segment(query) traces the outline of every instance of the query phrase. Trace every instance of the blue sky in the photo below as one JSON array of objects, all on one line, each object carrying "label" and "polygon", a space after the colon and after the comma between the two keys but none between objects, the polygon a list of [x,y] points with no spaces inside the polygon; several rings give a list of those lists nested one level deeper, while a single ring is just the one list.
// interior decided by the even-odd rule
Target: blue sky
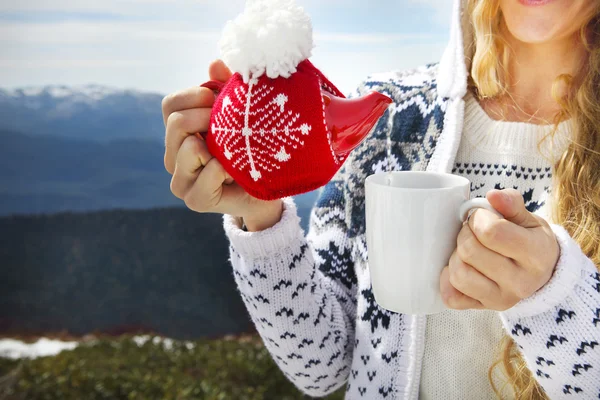
[{"label": "blue sky", "polygon": [[[0,1],[0,87],[15,87],[57,84],[77,85],[91,83],[165,93],[206,81],[208,63],[219,56],[217,43],[224,24],[243,10],[244,0],[20,0],[16,1]],[[439,60],[448,36],[451,0],[297,0],[312,17],[316,44],[311,60],[331,78],[343,91],[348,92],[370,73],[412,67]]]}]

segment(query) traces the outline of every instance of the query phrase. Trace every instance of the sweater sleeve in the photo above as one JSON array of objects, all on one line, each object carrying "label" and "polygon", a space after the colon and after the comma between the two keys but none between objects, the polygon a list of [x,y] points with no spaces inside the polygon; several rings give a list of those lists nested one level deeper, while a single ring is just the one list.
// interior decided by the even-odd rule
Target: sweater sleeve
[{"label": "sweater sleeve", "polygon": [[600,397],[600,275],[593,261],[584,255],[579,246],[561,226],[551,225],[558,240],[561,252],[553,277],[544,287],[534,294],[500,315],[505,328],[518,345],[530,370],[551,399],[576,397],[588,399]]},{"label": "sweater sleeve", "polygon": [[264,231],[251,233],[242,231],[236,219],[230,216],[224,216],[224,227],[230,242],[230,255],[236,281],[243,300],[252,319],[267,348],[282,371],[301,391],[313,396],[322,396],[333,392],[345,383],[349,374],[352,355],[351,351],[354,334],[354,326],[356,280],[351,255],[351,242],[347,235],[343,189],[343,182],[335,178],[322,191],[316,205],[312,210],[309,234],[305,238],[293,199],[285,199],[283,216],[276,225]]}]

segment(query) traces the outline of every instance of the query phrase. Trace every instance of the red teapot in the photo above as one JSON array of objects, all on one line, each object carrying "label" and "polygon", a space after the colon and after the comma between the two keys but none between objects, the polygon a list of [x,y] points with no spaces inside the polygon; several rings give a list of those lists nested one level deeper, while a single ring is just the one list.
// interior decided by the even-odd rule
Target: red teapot
[{"label": "red teapot", "polygon": [[328,183],[343,164],[348,156],[367,136],[392,101],[388,96],[375,91],[359,98],[348,99],[307,59],[313,44],[310,21],[301,8],[289,0],[254,0],[247,3],[245,12],[226,26],[221,44],[222,59],[235,72],[226,83],[210,81],[201,85],[214,90],[217,96],[213,108],[209,129],[205,137],[209,151],[218,159],[235,181],[254,197],[265,200],[287,197],[314,190]]}]

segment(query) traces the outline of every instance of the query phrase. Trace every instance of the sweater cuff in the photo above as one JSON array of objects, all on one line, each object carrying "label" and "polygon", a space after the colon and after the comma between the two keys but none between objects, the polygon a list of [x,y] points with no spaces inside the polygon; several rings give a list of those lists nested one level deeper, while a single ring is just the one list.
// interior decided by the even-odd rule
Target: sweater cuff
[{"label": "sweater cuff", "polygon": [[239,255],[246,259],[262,259],[280,255],[283,250],[304,237],[296,207],[293,198],[285,198],[283,201],[283,212],[280,221],[273,226],[262,231],[254,232],[247,232],[241,229],[239,218],[229,215],[224,215],[224,229],[232,247]]},{"label": "sweater cuff", "polygon": [[568,296],[572,294],[576,285],[582,280],[582,267],[585,260],[585,256],[582,252],[577,242],[572,239],[567,231],[562,227],[558,225],[550,225],[557,239],[560,249],[560,256],[551,279],[541,288],[531,296],[522,300],[510,309],[500,313],[503,318],[510,319],[529,317],[547,312],[563,302]]}]

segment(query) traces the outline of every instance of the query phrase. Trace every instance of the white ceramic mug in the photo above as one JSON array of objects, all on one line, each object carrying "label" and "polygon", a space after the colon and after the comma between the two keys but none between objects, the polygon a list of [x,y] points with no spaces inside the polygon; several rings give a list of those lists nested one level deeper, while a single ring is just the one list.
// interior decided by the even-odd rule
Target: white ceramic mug
[{"label": "white ceramic mug", "polygon": [[399,313],[424,315],[437,313],[446,309],[440,294],[440,276],[456,246],[457,236],[470,210],[477,208],[484,208],[497,213],[485,198],[470,199],[470,181],[466,178],[450,174],[406,171],[402,172],[385,172],[372,175],[366,178],[366,230],[368,261],[375,300],[383,308]]}]

